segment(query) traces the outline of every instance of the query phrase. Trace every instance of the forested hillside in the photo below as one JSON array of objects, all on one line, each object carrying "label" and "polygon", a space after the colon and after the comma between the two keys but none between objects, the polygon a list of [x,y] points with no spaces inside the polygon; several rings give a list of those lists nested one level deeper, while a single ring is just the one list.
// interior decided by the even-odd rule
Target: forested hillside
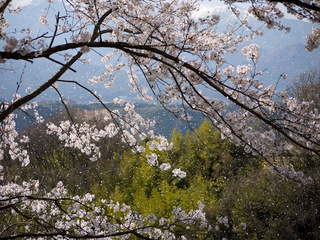
[{"label": "forested hillside", "polygon": [[[19,163],[6,163],[4,171],[6,179],[19,177],[11,180],[20,183],[24,178],[39,179],[41,192],[46,192],[55,187],[60,181],[64,183],[68,193],[82,195],[89,191],[96,196],[96,202],[106,199],[130,206],[134,210],[147,217],[150,213],[172,219],[172,213],[176,207],[189,211],[198,207],[199,201],[203,205],[209,222],[216,230],[205,235],[200,239],[220,239],[221,235],[229,239],[313,239],[320,234],[317,222],[320,218],[318,211],[319,203],[319,159],[306,153],[297,154],[294,150],[287,156],[277,160],[289,166],[280,174],[259,157],[247,153],[241,148],[222,138],[220,132],[205,118],[203,122],[198,128],[183,134],[173,129],[171,140],[174,146],[169,152],[156,151],[158,158],[152,162],[147,156],[152,153],[146,139],[143,144],[146,148],[145,153],[137,155],[132,152],[127,145],[116,140],[99,142],[101,154],[100,161],[88,162],[86,156],[79,151],[64,147],[59,140],[48,136],[45,127],[40,125],[29,127],[30,142],[26,146],[29,150],[31,164],[23,169],[19,168]],[[80,122],[86,120],[88,124],[103,125],[103,114],[93,110],[73,110],[72,115]],[[192,239],[199,238],[199,232],[194,237],[191,232],[180,229],[178,233]],[[173,168],[179,170],[173,176],[169,170]],[[289,180],[287,174],[292,175]]]}]

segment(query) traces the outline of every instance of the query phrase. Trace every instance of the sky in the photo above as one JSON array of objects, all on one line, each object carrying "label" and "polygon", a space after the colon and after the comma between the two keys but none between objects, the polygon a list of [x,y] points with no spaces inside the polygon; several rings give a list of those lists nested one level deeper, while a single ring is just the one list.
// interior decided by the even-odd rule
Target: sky
[{"label": "sky", "polygon": [[[227,7],[224,3],[223,1],[218,0],[215,0],[211,1],[207,1],[199,2],[200,4],[200,9],[198,13],[194,15],[198,17],[208,14],[212,13],[213,11],[218,12],[224,13],[227,11]],[[40,3],[42,1],[50,1],[48,0],[13,0],[11,4],[15,7],[23,7],[28,5]],[[283,9],[283,13],[285,14],[285,18],[296,19],[294,16],[287,14],[285,9],[281,5],[277,6],[281,9]],[[242,5],[237,4],[240,9],[245,11],[248,6],[248,4],[240,4]],[[52,1],[57,1],[55,0],[54,0]]]},{"label": "sky", "polygon": [[16,7],[23,7],[31,4],[36,1],[33,0],[13,0],[12,3],[13,6]]}]

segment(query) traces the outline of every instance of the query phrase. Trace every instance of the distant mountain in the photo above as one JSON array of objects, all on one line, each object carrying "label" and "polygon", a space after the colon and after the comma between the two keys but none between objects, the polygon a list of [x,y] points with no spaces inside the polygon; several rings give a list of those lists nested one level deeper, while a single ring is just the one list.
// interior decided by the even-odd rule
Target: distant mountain
[{"label": "distant mountain", "polygon": [[[319,69],[320,63],[320,49],[318,48],[311,52],[306,51],[303,44],[292,44],[273,51],[265,51],[263,52],[259,66],[266,69],[263,79],[266,84],[271,84],[275,82],[279,77],[282,73],[286,73],[290,82],[295,76],[314,69]],[[286,82],[279,82],[282,84],[277,87],[281,88],[278,90],[283,90],[289,84]]]},{"label": "distant mountain", "polygon": [[[52,62],[35,60],[33,63],[23,63],[19,65],[15,65],[15,71],[6,71],[0,70],[1,76],[1,83],[0,87],[1,97],[8,100],[16,91],[18,83],[20,86],[18,91],[22,96],[26,94],[24,90],[30,87],[32,91],[42,84],[54,74],[60,66]],[[91,90],[96,91],[97,94],[102,94],[102,101],[110,101],[119,96],[126,96],[127,100],[134,97],[129,94],[130,90],[127,79],[127,72],[122,72],[118,74],[114,84],[114,89],[106,89],[103,84],[97,84],[94,86],[87,81],[94,76],[100,76],[106,69],[103,64],[99,65],[95,64],[85,65],[78,63],[73,66],[76,71],[76,73],[69,71],[60,79],[65,80],[74,80],[78,82]],[[73,83],[58,83],[58,89],[65,98],[76,101],[80,103],[97,101],[93,96]],[[49,89],[38,98],[38,100],[55,100],[59,99],[58,94],[53,89]],[[21,75],[23,82],[19,83]],[[24,65],[28,66],[24,69]]]}]

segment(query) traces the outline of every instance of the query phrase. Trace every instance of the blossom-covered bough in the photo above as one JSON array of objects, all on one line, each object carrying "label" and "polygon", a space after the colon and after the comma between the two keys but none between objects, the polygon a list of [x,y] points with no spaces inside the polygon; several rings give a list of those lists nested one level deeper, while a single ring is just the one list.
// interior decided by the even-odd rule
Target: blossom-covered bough
[{"label": "blossom-covered bough", "polygon": [[[36,28],[7,33],[6,29],[10,23],[6,22],[5,14],[23,14],[23,9],[15,9],[10,0],[1,1],[0,39],[3,49],[0,53],[0,61],[5,67],[6,61],[18,60],[32,62],[36,59],[52,61],[60,65],[60,69],[38,88],[22,96],[15,94],[12,101],[2,103],[0,110],[0,159],[7,157],[27,165],[30,160],[26,149],[22,148],[19,143],[29,141],[27,136],[19,137],[15,128],[14,111],[35,108],[37,104],[30,102],[53,86],[59,94],[59,82],[74,84],[91,93],[108,111],[106,117],[108,124],[101,130],[85,123],[76,124],[72,121],[63,121],[60,125],[48,124],[48,134],[54,134],[68,147],[77,148],[92,161],[99,160],[100,152],[95,143],[102,138],[111,138],[120,132],[123,140],[136,152],[144,152],[144,147],[138,144],[148,137],[150,149],[165,151],[173,147],[166,139],[154,136],[152,130],[144,134],[143,130],[153,125],[153,121],[147,121],[134,111],[134,104],[127,103],[122,111],[108,109],[99,96],[79,82],[62,78],[66,72],[75,71],[73,65],[91,50],[110,49],[109,53],[101,58],[104,63],[117,57],[117,64],[107,65],[106,72],[99,76],[92,76],[89,82],[94,85],[112,87],[118,71],[127,71],[130,86],[140,99],[153,102],[152,96],[168,110],[182,120],[191,120],[186,110],[190,108],[203,114],[210,119],[223,135],[253,154],[259,155],[273,166],[279,156],[293,148],[306,150],[320,156],[320,115],[310,102],[300,102],[285,92],[277,93],[275,86],[264,86],[260,80],[264,73],[258,70],[259,46],[252,44],[241,48],[248,61],[247,65],[234,66],[228,63],[227,55],[236,52],[243,43],[261,32],[252,30],[249,35],[241,35],[237,28],[222,32],[215,30],[220,18],[216,14],[198,18],[193,17],[199,6],[198,1],[171,1],[143,0],[91,1],[70,0],[58,2],[49,1],[47,15],[39,14],[39,19],[48,30],[40,34]],[[7,217],[3,221],[0,235],[1,239],[53,237],[58,238],[127,238],[132,235],[144,239],[172,239],[180,236],[176,230],[180,227],[194,232],[193,239],[210,229],[203,211],[203,205],[199,202],[199,209],[186,213],[176,207],[173,220],[152,216],[141,216],[127,206],[103,201],[95,202],[90,194],[81,197],[68,195],[62,183],[43,197],[38,192],[38,182],[27,180],[21,185],[9,183],[2,177],[3,184],[0,189],[0,212]],[[251,12],[271,27],[277,26],[277,19],[282,17],[282,12],[274,6],[277,1],[258,2],[252,1]],[[282,1],[292,14],[319,23],[319,6],[316,2]],[[317,27],[308,38],[307,47],[310,51],[319,46],[319,31]],[[145,158],[153,166],[158,166],[157,155],[153,153]],[[151,92],[149,96],[146,87],[139,84],[138,73],[144,77]],[[180,169],[172,169],[173,176],[183,178],[187,174]],[[229,113],[226,108],[231,104],[236,105],[238,110]],[[172,167],[164,162],[159,168],[167,171]],[[115,103],[122,105],[124,100],[114,99]],[[38,123],[42,118],[35,112]],[[235,1],[226,1],[231,5]],[[300,180],[304,178],[299,172]]]},{"label": "blossom-covered bough", "polygon": [[[142,239],[173,239],[176,237],[173,230],[181,228],[196,233],[193,237],[198,237],[202,235],[199,229],[209,229],[203,210],[204,206],[199,202],[199,209],[190,211],[188,214],[179,208],[173,210],[173,219],[158,218],[152,214],[148,216],[142,216],[124,204],[109,202],[102,200],[96,204],[93,200],[95,196],[87,194],[82,197],[77,196],[69,197],[67,191],[60,181],[57,186],[44,196],[38,196],[38,181],[25,182],[21,185],[11,183],[1,187],[0,210],[3,217],[1,221],[1,232],[0,239],[14,239],[25,238],[32,239],[43,238],[66,239],[111,239],[115,238],[126,239],[132,235]],[[180,239],[185,239],[182,235]],[[13,219],[19,219],[15,222]]]}]

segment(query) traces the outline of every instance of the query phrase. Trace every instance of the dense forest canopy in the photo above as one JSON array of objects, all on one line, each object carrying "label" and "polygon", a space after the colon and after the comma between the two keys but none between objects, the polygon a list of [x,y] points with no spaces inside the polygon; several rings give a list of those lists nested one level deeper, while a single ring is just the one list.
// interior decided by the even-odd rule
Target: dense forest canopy
[{"label": "dense forest canopy", "polygon": [[[241,24],[218,31],[220,17],[214,13],[195,18],[203,1],[118,0],[114,1],[85,0],[47,1],[44,8],[34,12],[42,25],[14,28],[14,16],[24,16],[24,4],[9,0],[0,2],[0,71],[17,71],[16,66],[22,66],[15,93],[10,101],[2,101],[0,107],[0,178],[0,211],[2,215],[0,233],[0,239],[37,238],[72,239],[76,238],[131,239],[248,239],[319,238],[319,190],[320,118],[318,106],[319,94],[304,91],[309,88],[318,89],[318,70],[298,77],[299,81],[288,91],[277,92],[277,84],[266,86],[261,79],[264,73],[259,67],[260,47],[254,43],[254,37],[263,35],[262,29],[253,27],[238,10],[238,3],[249,3],[248,12],[271,29],[290,30],[280,22],[286,13],[314,24],[313,30],[306,37],[306,49],[313,52],[320,45],[320,6],[318,1],[224,1]],[[153,119],[145,118],[135,110],[135,104],[118,97],[113,100],[112,106],[105,103],[97,91],[102,87],[113,89],[117,74],[126,72],[131,91],[141,100],[159,104],[178,119],[189,123],[193,120],[190,111],[201,113],[206,119],[199,128],[184,135],[174,130],[171,140],[156,134],[152,129],[156,124]],[[75,91],[86,91],[104,109],[83,111],[70,108],[66,96],[60,94],[64,84],[75,85]],[[55,91],[65,110],[65,117],[45,120],[38,112],[36,98],[47,93],[50,88]],[[89,86],[70,76],[83,64],[89,64],[92,54],[98,56],[105,68],[105,72],[88,77]],[[48,79],[39,79],[39,87],[35,89],[20,89],[24,80],[24,71],[33,63],[40,63],[39,72],[49,72]],[[18,111],[33,119],[36,124],[22,134],[17,134],[15,118]],[[240,51],[246,58],[246,64],[234,65],[228,58]],[[52,64],[50,69],[40,69],[45,63]],[[287,78],[284,72],[275,83]]]}]

